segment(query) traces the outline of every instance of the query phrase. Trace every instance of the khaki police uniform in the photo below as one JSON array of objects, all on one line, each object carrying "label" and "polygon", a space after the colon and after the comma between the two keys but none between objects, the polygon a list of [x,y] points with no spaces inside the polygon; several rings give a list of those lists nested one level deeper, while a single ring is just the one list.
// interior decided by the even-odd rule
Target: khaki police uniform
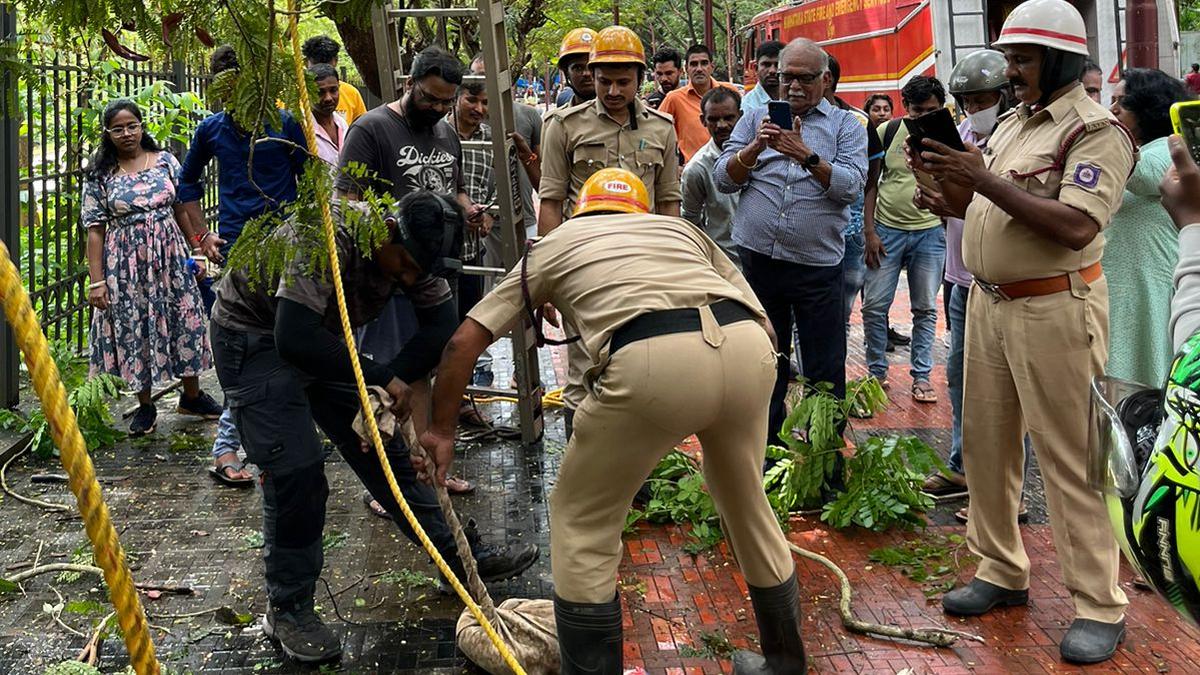
[{"label": "khaki police uniform", "polygon": [[[1014,591],[1029,588],[1029,566],[1016,521],[1022,487],[1023,433],[1028,430],[1042,470],[1055,547],[1078,617],[1111,623],[1120,619],[1128,600],[1117,584],[1118,552],[1101,495],[1087,485],[1087,463],[1090,378],[1103,372],[1108,350],[1108,287],[1102,274],[1089,283],[1081,272],[1100,262],[1104,246],[1103,232],[1079,252],[1050,240],[978,194],[967,209],[962,246],[963,262],[977,280],[970,292],[967,310],[963,428],[964,461],[971,499],[968,540],[971,550],[982,558],[976,577]],[[1112,114],[1088,98],[1078,85],[1037,113],[1024,104],[1002,120],[983,155],[991,172],[1038,196],[1054,199],[1085,212],[1103,229],[1119,206],[1137,152],[1126,134],[1111,124]],[[1009,300],[986,286],[1067,275],[1070,290]],[[1086,130],[1072,145],[1060,167],[1052,167],[1067,136],[1085,124]]]},{"label": "khaki police uniform", "polygon": [[[542,141],[542,179],[538,190],[539,198],[563,201],[566,218],[573,212],[577,195],[584,182],[595,172],[604,168],[623,168],[632,172],[646,185],[652,209],[659,203],[682,201],[676,135],[671,117],[646,106],[639,100],[635,101],[636,130],[630,122],[618,123],[608,113],[598,98],[583,104],[552,111],[546,115]],[[569,410],[576,410],[583,399],[582,372],[586,366],[585,355],[575,343],[568,346],[568,376],[564,392],[564,403]]]},{"label": "khaki police uniform", "polygon": [[[536,243],[527,257],[528,299],[535,307],[550,301],[580,330],[582,348],[593,365],[585,375],[587,394],[579,407],[551,502],[551,559],[556,595],[570,602],[605,603],[613,600],[622,548],[621,535],[632,498],[659,461],[681,440],[695,433],[703,445],[704,474],[732,548],[749,585],[762,588],[777,586],[792,577],[795,565],[762,487],[761,468],[765,453],[768,405],[775,378],[775,353],[764,329],[766,314],[744,278],[711,239],[684,219],[646,214],[574,217]],[[496,335],[504,334],[526,313],[519,266],[467,314]],[[698,324],[687,332],[654,335],[620,344],[633,325],[658,317],[653,312],[700,307],[688,315]],[[723,310],[734,309],[740,314],[732,319]]]}]

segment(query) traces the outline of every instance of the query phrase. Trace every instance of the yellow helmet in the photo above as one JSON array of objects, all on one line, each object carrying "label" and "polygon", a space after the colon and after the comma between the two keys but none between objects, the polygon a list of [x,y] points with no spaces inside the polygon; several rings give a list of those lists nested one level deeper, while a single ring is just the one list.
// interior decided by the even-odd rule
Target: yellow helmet
[{"label": "yellow helmet", "polygon": [[608,211],[635,214],[645,214],[650,212],[649,196],[646,187],[638,177],[628,170],[616,168],[604,168],[595,173],[583,184],[573,215],[578,216],[593,212]]},{"label": "yellow helmet", "polygon": [[644,48],[640,38],[631,30],[623,26],[615,25],[603,29],[597,33],[590,52],[589,66],[600,64],[634,64],[646,67],[646,58]]},{"label": "yellow helmet", "polygon": [[568,56],[578,54],[589,55],[597,34],[595,30],[585,27],[580,27],[572,30],[567,33],[562,41],[558,58],[561,59]]}]

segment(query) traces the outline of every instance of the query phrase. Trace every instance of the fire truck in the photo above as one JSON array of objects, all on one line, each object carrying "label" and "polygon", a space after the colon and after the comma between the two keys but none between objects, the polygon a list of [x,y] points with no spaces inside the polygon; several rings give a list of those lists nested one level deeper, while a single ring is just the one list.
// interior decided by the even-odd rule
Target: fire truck
[{"label": "fire truck", "polygon": [[[958,59],[989,44],[998,37],[1005,18],[1020,0],[801,0],[757,14],[740,33],[747,90],[754,81],[754,52],[758,45],[768,40],[788,41],[801,37],[813,39],[837,59],[842,69],[838,94],[852,104],[861,104],[870,93],[888,93],[899,108],[899,91],[913,75],[935,75],[945,81]],[[1069,0],[1080,10],[1088,27],[1090,53],[1104,73],[1106,82],[1102,100],[1108,102],[1111,87],[1117,80],[1123,54],[1126,0]],[[1179,31],[1172,3],[1158,0],[1159,69],[1179,77]]]}]

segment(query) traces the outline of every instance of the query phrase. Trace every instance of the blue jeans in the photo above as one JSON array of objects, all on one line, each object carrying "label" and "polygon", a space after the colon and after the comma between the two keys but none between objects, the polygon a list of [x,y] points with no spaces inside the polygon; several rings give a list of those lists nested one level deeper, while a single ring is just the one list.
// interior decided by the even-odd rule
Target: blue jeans
[{"label": "blue jeans", "polygon": [[[217,431],[211,451],[214,459],[231,452],[236,453],[241,445],[236,427],[230,409],[226,406],[219,419]],[[214,282],[211,277],[206,277],[198,282],[205,310],[206,316],[211,315],[211,310],[216,298],[215,293],[212,288]]]},{"label": "blue jeans", "polygon": [[845,254],[842,262],[843,276],[843,295],[845,320],[848,326],[854,302],[864,287],[866,272],[864,257],[864,234],[860,232],[845,235]]},{"label": "blue jeans", "polygon": [[894,299],[901,269],[907,269],[913,322],[912,341],[910,349],[911,373],[914,382],[929,381],[933,364],[932,353],[936,330],[937,294],[942,281],[945,256],[945,230],[939,226],[916,231],[905,231],[876,223],[876,231],[886,251],[879,269],[867,270],[864,287],[863,319],[866,336],[866,355],[870,374],[882,380],[887,377],[888,365],[885,349],[887,345],[888,314]]},{"label": "blue jeans", "polygon": [[946,369],[949,393],[952,410],[952,428],[951,449],[948,466],[955,473],[963,474],[962,453],[963,365],[964,361],[966,310],[969,287],[952,284],[948,305],[948,322],[950,333],[950,350]]},{"label": "blue jeans", "polygon": [[[966,308],[970,287],[950,283],[951,290],[948,305],[948,322],[950,333],[950,351],[947,364],[947,380],[952,409],[952,427],[951,450],[947,465],[950,470],[959,474],[965,474],[962,459],[962,423],[965,341]],[[1024,438],[1025,453],[1024,474],[1028,478],[1032,450],[1030,437],[1027,433]]]}]

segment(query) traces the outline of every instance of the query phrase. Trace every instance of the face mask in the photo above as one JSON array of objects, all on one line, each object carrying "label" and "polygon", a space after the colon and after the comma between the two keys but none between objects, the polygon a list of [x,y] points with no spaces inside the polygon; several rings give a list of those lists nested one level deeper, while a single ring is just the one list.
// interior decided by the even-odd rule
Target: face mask
[{"label": "face mask", "polygon": [[979,136],[987,136],[992,132],[997,122],[1000,108],[1000,104],[998,102],[996,105],[967,116],[972,131]]}]

